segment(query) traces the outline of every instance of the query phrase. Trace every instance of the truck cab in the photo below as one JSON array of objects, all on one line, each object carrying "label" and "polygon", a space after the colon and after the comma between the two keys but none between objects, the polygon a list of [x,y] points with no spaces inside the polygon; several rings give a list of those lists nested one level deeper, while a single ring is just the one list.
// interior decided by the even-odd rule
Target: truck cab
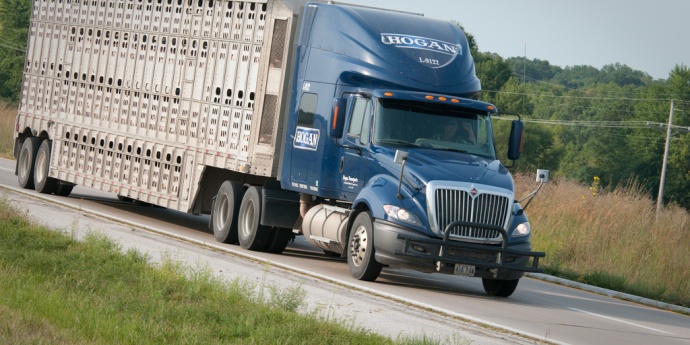
[{"label": "truck cab", "polygon": [[[543,253],[531,252],[530,225],[515,197],[512,176],[497,158],[490,116],[498,111],[495,106],[473,99],[480,88],[465,35],[457,25],[417,15],[344,5],[308,4],[303,12],[301,32],[296,50],[291,112],[287,120],[281,180],[282,188],[302,194],[301,229],[307,240],[326,251],[347,257],[352,275],[359,280],[375,280],[384,266],[481,277],[490,295],[510,296],[524,272],[539,272],[538,259]],[[521,144],[522,124],[516,120],[511,138],[511,151],[517,152]]]}]

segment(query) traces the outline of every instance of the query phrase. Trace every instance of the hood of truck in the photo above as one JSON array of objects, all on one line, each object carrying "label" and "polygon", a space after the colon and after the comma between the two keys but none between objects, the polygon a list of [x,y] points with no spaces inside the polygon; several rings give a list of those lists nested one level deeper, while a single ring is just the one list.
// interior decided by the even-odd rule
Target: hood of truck
[{"label": "hood of truck", "polygon": [[304,70],[305,80],[331,83],[338,79],[341,83],[374,88],[378,87],[428,91],[466,97],[480,91],[480,86],[466,36],[458,26],[450,22],[428,18],[420,15],[355,6],[326,4],[309,4],[305,10],[299,46],[305,47],[302,63],[308,60],[309,68]]},{"label": "hood of truck", "polygon": [[[398,149],[409,153],[405,167],[405,184],[414,190],[421,191],[431,181],[454,181],[472,183],[480,185],[488,185],[513,191],[514,187],[513,181],[507,169],[497,160],[490,160],[482,157],[459,152],[443,151],[421,148],[412,148],[402,147]],[[394,163],[394,158],[396,149],[389,147],[373,146],[373,155],[380,163],[382,167],[394,176],[400,176],[401,164]]]}]

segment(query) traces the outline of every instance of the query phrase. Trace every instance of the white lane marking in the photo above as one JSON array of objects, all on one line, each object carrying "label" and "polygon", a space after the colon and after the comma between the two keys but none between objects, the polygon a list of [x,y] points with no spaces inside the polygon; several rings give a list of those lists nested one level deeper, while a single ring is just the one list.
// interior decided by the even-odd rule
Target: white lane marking
[{"label": "white lane marking", "polygon": [[13,172],[16,170],[7,168],[1,167],[0,168],[2,170],[4,170],[8,171]]},{"label": "white lane marking", "polygon": [[649,327],[634,323],[626,321],[612,317],[599,314],[579,309],[567,307],[569,308],[566,308],[575,311],[602,318],[607,319],[625,324],[631,325],[637,327],[662,333],[671,335],[675,335],[673,333],[660,330],[655,328]]}]

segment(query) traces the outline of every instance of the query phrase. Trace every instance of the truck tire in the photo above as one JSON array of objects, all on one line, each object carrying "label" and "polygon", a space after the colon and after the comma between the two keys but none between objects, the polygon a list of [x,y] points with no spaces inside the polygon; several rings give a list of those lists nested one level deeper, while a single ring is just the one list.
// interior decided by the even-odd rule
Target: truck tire
[{"label": "truck tire", "polygon": [[36,137],[29,137],[23,140],[17,163],[17,173],[19,185],[23,188],[28,189],[34,189],[34,176],[35,160],[39,147],[41,143],[41,139]]},{"label": "truck tire", "polygon": [[515,291],[519,281],[519,279],[509,280],[501,280],[482,278],[483,287],[486,293],[491,296],[502,297],[509,297]]},{"label": "truck tire", "polygon": [[260,224],[261,210],[261,191],[260,187],[251,186],[245,192],[240,206],[238,220],[238,239],[241,246],[245,249],[257,251],[261,250],[265,250],[270,236],[270,227],[266,226]]},{"label": "truck tire", "polygon": [[270,230],[271,234],[266,247],[264,251],[270,253],[280,254],[284,251],[287,246],[289,242],[293,237],[292,229],[275,227]]},{"label": "truck tire", "polygon": [[33,180],[35,190],[44,194],[52,194],[55,190],[59,181],[49,176],[49,171],[51,155],[51,142],[48,140],[43,140],[38,149],[35,160]]},{"label": "truck tire", "polygon": [[226,181],[221,184],[213,203],[211,215],[210,225],[215,237],[218,242],[234,244],[238,244],[238,213],[242,197],[243,185],[236,181]]},{"label": "truck tire", "polygon": [[68,182],[59,181],[56,188],[54,192],[55,195],[66,197],[70,195],[75,185],[71,184],[67,183]]},{"label": "truck tire", "polygon": [[351,275],[358,280],[369,281],[374,281],[379,275],[383,266],[375,260],[375,255],[373,231],[373,223],[369,212],[361,212],[356,218],[354,222],[349,236],[348,247],[348,264]]}]

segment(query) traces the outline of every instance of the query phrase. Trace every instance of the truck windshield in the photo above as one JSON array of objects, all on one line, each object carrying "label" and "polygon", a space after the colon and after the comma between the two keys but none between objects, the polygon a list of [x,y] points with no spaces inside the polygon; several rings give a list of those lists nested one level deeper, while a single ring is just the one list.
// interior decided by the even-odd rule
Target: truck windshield
[{"label": "truck windshield", "polygon": [[379,99],[376,109],[374,136],[374,144],[384,146],[408,146],[439,150],[455,151],[480,156],[492,160],[496,159],[491,123],[488,114],[480,114],[475,111],[451,105],[387,99]]}]

